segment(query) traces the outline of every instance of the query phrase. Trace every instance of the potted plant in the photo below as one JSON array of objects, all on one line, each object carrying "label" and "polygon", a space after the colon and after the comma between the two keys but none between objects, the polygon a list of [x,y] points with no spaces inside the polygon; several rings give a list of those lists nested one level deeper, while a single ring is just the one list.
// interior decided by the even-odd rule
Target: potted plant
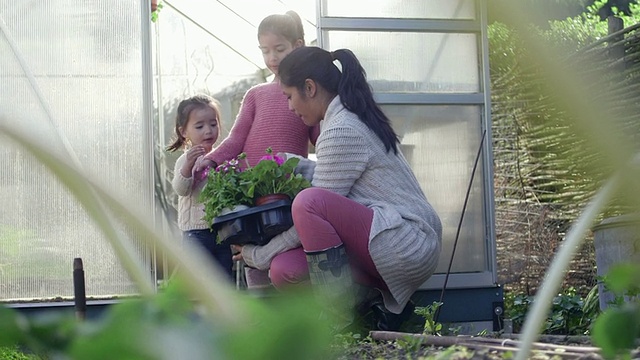
[{"label": "potted plant", "polygon": [[273,195],[280,195],[275,198],[280,199],[284,198],[292,199],[303,189],[311,186],[310,182],[301,175],[293,173],[300,160],[294,157],[286,160],[278,155],[274,155],[271,148],[266,148],[266,154],[255,166],[247,169],[242,175],[243,183],[245,187],[245,191],[247,195],[254,198],[256,205],[261,205],[269,202],[267,198]]},{"label": "potted plant", "polygon": [[[207,175],[207,182],[200,196],[200,201],[204,204],[206,221],[212,224],[212,228],[218,231],[218,241],[233,244],[241,244],[252,243],[261,245],[266,243],[276,235],[289,228],[293,225],[291,214],[291,200],[303,189],[311,186],[310,182],[301,175],[293,173],[300,160],[296,158],[287,159],[273,154],[272,149],[268,148],[264,157],[253,167],[248,165],[244,170],[239,166],[240,160],[247,158],[244,153],[238,157],[219,166]],[[224,209],[233,209],[239,205],[253,206],[226,215]]]},{"label": "potted plant", "polygon": [[251,206],[253,203],[253,197],[248,195],[242,185],[243,171],[239,165],[241,160],[245,157],[244,153],[235,158],[225,162],[206,174],[207,181],[199,197],[199,201],[203,203],[205,212],[204,220],[210,223],[217,217],[225,213],[232,212],[240,206]]}]

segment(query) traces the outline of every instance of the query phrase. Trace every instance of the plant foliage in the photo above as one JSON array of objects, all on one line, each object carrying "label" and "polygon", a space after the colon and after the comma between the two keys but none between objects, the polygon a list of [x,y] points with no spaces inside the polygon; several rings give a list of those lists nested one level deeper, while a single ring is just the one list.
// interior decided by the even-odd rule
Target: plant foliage
[{"label": "plant foliage", "polygon": [[615,294],[618,301],[607,308],[596,321],[593,327],[593,339],[595,344],[602,348],[603,355],[608,358],[613,358],[617,355],[629,354],[629,351],[636,347],[636,343],[640,336],[640,265],[627,263],[614,265],[605,277],[606,287]]},{"label": "plant foliage", "polygon": [[283,157],[273,154],[271,148],[266,149],[267,155],[263,156],[256,165],[252,167],[247,164],[243,170],[239,162],[246,159],[244,152],[237,158],[225,162],[207,175],[207,181],[198,199],[204,204],[205,214],[204,220],[211,222],[215,217],[219,216],[224,209],[232,209],[238,205],[252,206],[257,198],[272,194],[284,194],[292,199],[302,190],[310,186],[310,182],[300,174],[295,174],[295,169],[300,160],[294,157],[285,160]]},{"label": "plant foliage", "polygon": [[248,196],[255,198],[272,194],[285,194],[292,199],[302,190],[310,186],[310,182],[300,174],[295,174],[294,171],[300,160],[294,156],[285,160],[282,156],[274,155],[271,148],[267,148],[266,153],[255,166],[248,169],[242,175],[243,182]]},{"label": "plant foliage", "polygon": [[249,196],[247,192],[244,188],[243,171],[240,165],[240,161],[246,158],[244,153],[237,158],[227,161],[215,168],[215,171],[209,171],[207,177],[207,181],[199,196],[199,201],[203,203],[205,212],[204,220],[211,223],[214,218],[220,215],[224,209],[232,209],[236,206],[241,205],[251,206],[253,203],[253,196]]},{"label": "plant foliage", "polygon": [[[329,324],[318,316],[322,309],[308,290],[265,301],[237,291],[230,285],[227,278],[200,251],[188,246],[180,247],[169,235],[157,232],[151,219],[141,214],[149,214],[105,189],[64,158],[50,150],[47,142],[19,133],[6,121],[0,121],[0,132],[24,148],[49,170],[85,208],[88,214],[103,230],[132,279],[136,281],[141,293],[139,299],[123,299],[108,308],[100,318],[79,322],[69,313],[59,312],[28,317],[4,306],[0,306],[0,347],[16,347],[54,359],[198,359],[208,358],[225,359],[266,359],[299,358],[320,359],[326,357],[330,342]],[[111,224],[110,213],[119,214],[118,220],[135,230],[150,248],[157,248],[165,254],[169,265],[179,269],[166,290],[158,293],[150,286],[148,270],[142,269],[135,253],[127,250],[135,240],[118,236],[118,226]]]},{"label": "plant foliage", "polygon": [[[597,290],[597,286],[594,286],[589,294],[584,299],[578,295],[576,289],[571,287],[565,290],[554,297],[550,311],[544,323],[542,331],[543,334],[564,335],[586,335],[590,333],[591,325],[600,313],[598,305]],[[526,317],[534,301],[534,297],[523,293],[506,293],[505,298],[505,303],[506,317],[512,320],[514,331],[519,332]]]},{"label": "plant foliage", "polygon": [[[505,135],[502,131],[515,132],[518,154],[517,175],[506,188],[524,190],[526,201],[550,204],[561,209],[552,215],[565,222],[571,222],[606,179],[638,149],[640,103],[637,82],[637,62],[628,64],[625,71],[620,71],[604,40],[607,35],[607,22],[600,19],[598,13],[608,2],[600,0],[593,3],[585,13],[560,21],[552,21],[546,31],[530,25],[515,29],[500,23],[494,23],[489,27],[492,110],[494,137],[500,141]],[[547,46],[554,49],[555,58],[540,62],[534,48],[522,38],[536,36]],[[559,73],[577,73],[580,83],[566,83],[562,88],[548,81],[549,70]],[[616,8],[611,9],[628,25],[636,24],[640,19],[640,5],[630,3],[630,15],[620,14]],[[620,213],[629,207],[629,198],[620,197],[604,216]],[[504,154],[497,153],[496,160],[500,165]],[[546,67],[553,62],[554,70]]]}]

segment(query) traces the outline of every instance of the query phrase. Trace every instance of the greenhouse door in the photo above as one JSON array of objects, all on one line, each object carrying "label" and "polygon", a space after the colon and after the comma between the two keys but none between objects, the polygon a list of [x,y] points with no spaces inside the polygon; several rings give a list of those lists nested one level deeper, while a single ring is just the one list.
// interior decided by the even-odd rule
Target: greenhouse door
[{"label": "greenhouse door", "polygon": [[[422,286],[423,301],[438,300],[446,280],[442,320],[459,321],[494,321],[495,308],[502,300],[502,291],[496,286],[494,220],[490,120],[490,108],[485,3],[481,1],[463,0],[413,0],[359,1],[318,0],[318,45],[329,50],[350,48],[361,61],[379,103],[390,118],[401,139],[401,147],[418,178],[425,193],[440,215],[443,223],[443,249],[436,274]],[[454,305],[470,295],[478,302],[478,312],[466,314]],[[445,320],[447,309],[451,317]]]}]

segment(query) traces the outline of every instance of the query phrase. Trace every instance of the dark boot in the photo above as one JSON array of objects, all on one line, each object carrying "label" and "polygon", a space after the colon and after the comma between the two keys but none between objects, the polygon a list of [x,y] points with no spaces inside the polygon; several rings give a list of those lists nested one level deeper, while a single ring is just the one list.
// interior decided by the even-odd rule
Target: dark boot
[{"label": "dark boot", "polygon": [[340,330],[353,323],[353,313],[355,300],[354,287],[351,271],[347,256],[343,244],[339,246],[320,251],[309,252],[305,252],[309,268],[310,278],[311,283],[319,299],[326,308],[331,310],[331,315],[335,317],[336,324],[335,329]]},{"label": "dark boot", "polygon": [[414,312],[415,308],[415,304],[410,300],[400,314],[396,314],[389,311],[384,305],[381,295],[370,302],[370,306],[372,313],[374,330],[387,331],[399,331],[402,324],[410,318]]}]

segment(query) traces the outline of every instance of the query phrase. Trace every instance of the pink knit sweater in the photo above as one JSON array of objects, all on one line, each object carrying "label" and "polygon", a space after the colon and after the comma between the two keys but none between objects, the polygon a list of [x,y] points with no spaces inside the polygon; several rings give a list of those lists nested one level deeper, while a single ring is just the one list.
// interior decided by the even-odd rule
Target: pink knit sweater
[{"label": "pink knit sweater", "polygon": [[307,127],[297,115],[288,108],[288,101],[278,82],[255,85],[248,90],[243,99],[239,113],[227,138],[205,157],[220,165],[226,160],[230,160],[245,151],[249,165],[254,166],[262,156],[266,155],[265,151],[268,147],[272,148],[274,154],[281,152],[291,153],[307,157],[309,142],[315,145],[316,140],[319,133],[319,127]]}]

